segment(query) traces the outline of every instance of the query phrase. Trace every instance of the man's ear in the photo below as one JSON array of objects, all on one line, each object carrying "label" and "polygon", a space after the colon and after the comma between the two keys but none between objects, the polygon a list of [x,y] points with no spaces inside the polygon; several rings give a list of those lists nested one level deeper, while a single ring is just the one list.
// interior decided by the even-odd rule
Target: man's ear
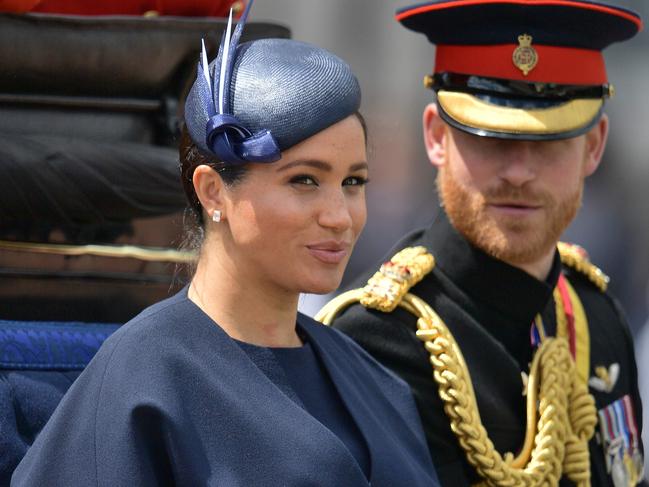
[{"label": "man's ear", "polygon": [[423,115],[423,131],[425,146],[430,162],[435,166],[439,168],[445,163],[446,157],[446,141],[447,134],[446,125],[439,115],[438,108],[434,102],[426,106]]},{"label": "man's ear", "polygon": [[210,219],[216,210],[221,211],[221,219],[225,219],[224,210],[224,191],[225,187],[221,178],[215,170],[209,166],[205,165],[198,165],[194,171],[192,178],[193,183],[196,194],[204,210]]},{"label": "man's ear", "polygon": [[602,159],[606,145],[609,129],[609,120],[607,115],[604,113],[598,122],[590,131],[586,133],[586,151],[583,172],[583,176],[586,177],[594,173],[597,169]]}]

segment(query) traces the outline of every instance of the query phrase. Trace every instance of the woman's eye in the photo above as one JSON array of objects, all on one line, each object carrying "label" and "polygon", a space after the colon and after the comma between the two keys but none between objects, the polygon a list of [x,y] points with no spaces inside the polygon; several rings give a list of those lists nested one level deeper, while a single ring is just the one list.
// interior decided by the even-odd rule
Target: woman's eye
[{"label": "woman's eye", "polygon": [[343,182],[343,186],[361,186],[366,185],[369,181],[367,178],[358,176],[347,177]]},{"label": "woman's eye", "polygon": [[304,175],[300,175],[292,178],[291,177],[290,183],[292,184],[296,184],[312,186],[317,186],[318,184],[316,180],[312,176]]}]

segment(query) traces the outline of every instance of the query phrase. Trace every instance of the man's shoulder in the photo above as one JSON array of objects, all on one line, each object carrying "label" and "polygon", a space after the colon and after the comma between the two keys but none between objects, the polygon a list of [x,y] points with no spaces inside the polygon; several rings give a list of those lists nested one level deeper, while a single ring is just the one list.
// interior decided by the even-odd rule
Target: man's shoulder
[{"label": "man's shoulder", "polygon": [[563,268],[580,283],[588,283],[602,293],[606,292],[610,279],[600,268],[591,261],[587,251],[579,245],[565,242],[558,242],[558,249]]},{"label": "man's shoulder", "polygon": [[404,347],[411,348],[421,346],[414,333],[417,318],[401,307],[391,312],[384,312],[366,308],[359,303],[355,303],[342,311],[332,323],[332,327],[340,331],[350,338],[377,359],[382,360],[385,355],[396,350],[392,349]]},{"label": "man's shoulder", "polygon": [[421,228],[412,231],[406,234],[393,245],[380,259],[376,261],[357,277],[350,284],[345,287],[345,290],[355,289],[365,286],[370,278],[379,270],[382,264],[389,261],[402,250],[410,247],[425,246],[425,240],[424,236],[428,229],[429,228]]},{"label": "man's shoulder", "polygon": [[564,272],[577,300],[573,302],[573,308],[571,312],[578,322],[581,314],[581,320],[587,323],[592,363],[604,361],[626,363],[626,356],[632,356],[633,347],[631,333],[625,313],[619,301],[608,290],[609,278],[590,259],[585,249],[575,245],[561,243],[559,247]]},{"label": "man's shoulder", "polygon": [[422,228],[407,234],[390,249],[381,260],[370,267],[353,282],[339,297],[356,292],[356,299],[348,299],[342,298],[332,323],[334,327],[357,339],[357,334],[367,335],[370,330],[380,333],[387,326],[412,322],[413,326],[416,320],[415,316],[399,306],[405,295],[412,291],[416,292],[434,269],[434,258],[426,244],[425,235],[428,229]]},{"label": "man's shoulder", "polygon": [[603,312],[606,319],[610,320],[610,316],[615,316],[618,321],[626,322],[621,306],[615,297],[608,290],[610,279],[590,258],[586,250],[579,245],[561,242],[558,245],[563,271],[568,281],[582,302],[586,312],[599,322],[598,318]]}]

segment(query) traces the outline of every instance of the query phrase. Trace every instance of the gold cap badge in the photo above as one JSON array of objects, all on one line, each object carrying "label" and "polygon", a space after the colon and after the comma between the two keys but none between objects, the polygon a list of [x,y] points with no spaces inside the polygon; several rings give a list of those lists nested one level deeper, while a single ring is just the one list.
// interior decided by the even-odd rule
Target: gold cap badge
[{"label": "gold cap badge", "polygon": [[529,34],[522,34],[518,36],[519,46],[513,51],[512,59],[515,66],[522,71],[525,76],[537,65],[538,60],[538,56],[537,52],[531,44],[533,39]]}]

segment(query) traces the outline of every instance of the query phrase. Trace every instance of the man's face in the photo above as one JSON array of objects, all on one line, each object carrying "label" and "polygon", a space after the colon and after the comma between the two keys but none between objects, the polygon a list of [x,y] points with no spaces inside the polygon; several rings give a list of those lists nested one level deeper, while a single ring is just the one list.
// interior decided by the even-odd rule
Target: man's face
[{"label": "man's face", "polygon": [[471,242],[489,254],[514,266],[532,263],[552,253],[560,236],[575,216],[581,203],[584,178],[594,171],[591,134],[559,141],[517,141],[475,136],[445,126],[444,162],[440,165],[437,181],[440,197],[452,224]]}]

